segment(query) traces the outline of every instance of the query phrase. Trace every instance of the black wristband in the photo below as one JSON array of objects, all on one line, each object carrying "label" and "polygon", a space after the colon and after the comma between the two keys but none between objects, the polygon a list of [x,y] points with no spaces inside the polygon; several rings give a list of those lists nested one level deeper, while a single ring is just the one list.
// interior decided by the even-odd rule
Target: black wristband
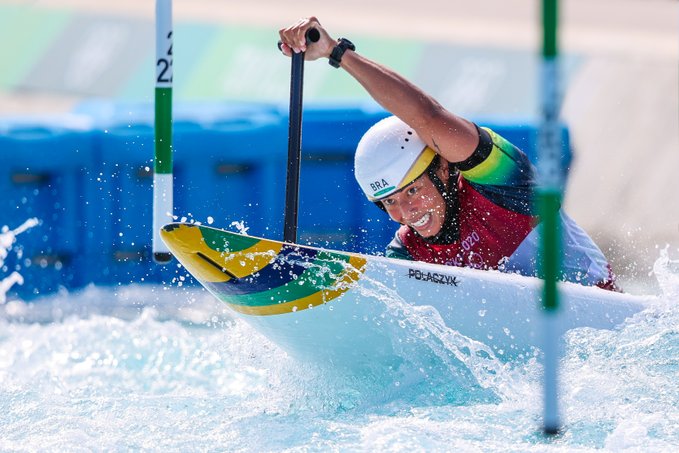
[{"label": "black wristband", "polygon": [[341,60],[346,50],[350,50],[354,51],[356,50],[355,46],[352,42],[345,38],[340,38],[337,45],[333,49],[329,57],[329,64],[336,68],[340,67]]}]

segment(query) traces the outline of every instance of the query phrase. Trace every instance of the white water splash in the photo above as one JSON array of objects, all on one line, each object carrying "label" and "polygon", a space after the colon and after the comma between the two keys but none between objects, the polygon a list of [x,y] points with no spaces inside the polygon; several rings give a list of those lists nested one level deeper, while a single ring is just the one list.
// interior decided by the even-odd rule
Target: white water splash
[{"label": "white water splash", "polygon": [[[492,349],[486,345],[463,335],[447,326],[436,309],[428,306],[413,306],[400,297],[397,292],[387,287],[381,282],[364,277],[363,284],[359,289],[365,297],[382,303],[388,315],[385,319],[396,320],[395,330],[392,334],[394,349],[410,362],[410,366],[418,370],[410,378],[422,379],[442,393],[451,393],[442,387],[457,388],[459,395],[448,394],[447,398],[452,402],[460,396],[471,401],[492,401],[498,398],[502,400],[509,397],[508,389],[516,388],[517,384],[513,380],[512,367],[498,359]],[[432,366],[432,358],[442,367],[437,370]],[[433,403],[432,398],[428,398],[428,402]]]},{"label": "white water splash", "polygon": [[[21,225],[15,229],[11,230],[5,225],[0,232],[0,268],[4,265],[4,261],[8,254],[11,250],[13,245],[16,240],[16,236],[33,227],[39,224],[39,220],[36,218],[32,218],[27,220]],[[24,282],[23,278],[19,272],[13,271],[11,274],[0,281],[0,304],[4,304],[6,301],[6,293],[16,284],[22,285]]]},{"label": "white water splash", "polygon": [[666,300],[675,300],[679,299],[679,260],[672,260],[669,256],[669,246],[664,247],[666,248],[660,250],[660,256],[655,262],[653,268],[653,273],[656,277],[660,287]]},{"label": "white water splash", "polygon": [[235,228],[239,234],[247,234],[247,233],[249,229],[250,228],[245,225],[245,221],[233,221],[229,226]]}]

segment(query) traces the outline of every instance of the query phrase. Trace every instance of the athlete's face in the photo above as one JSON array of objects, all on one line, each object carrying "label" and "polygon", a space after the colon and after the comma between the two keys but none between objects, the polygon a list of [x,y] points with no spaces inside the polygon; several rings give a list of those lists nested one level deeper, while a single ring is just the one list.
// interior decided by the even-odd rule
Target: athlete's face
[{"label": "athlete's face", "polygon": [[431,180],[425,173],[413,182],[396,193],[386,198],[381,200],[387,212],[393,220],[401,224],[409,225],[424,237],[431,237],[437,235],[444,224],[446,207],[444,199]]}]

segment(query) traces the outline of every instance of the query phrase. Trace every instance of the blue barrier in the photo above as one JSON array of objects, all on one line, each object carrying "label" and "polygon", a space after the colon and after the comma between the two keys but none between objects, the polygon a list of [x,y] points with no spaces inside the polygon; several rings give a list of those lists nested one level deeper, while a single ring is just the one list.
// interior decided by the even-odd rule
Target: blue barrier
[{"label": "blue barrier", "polygon": [[16,289],[23,298],[57,290],[61,287],[79,287],[96,278],[87,264],[88,257],[83,254],[83,250],[91,250],[93,237],[89,235],[92,203],[92,179],[97,153],[93,145],[92,133],[89,120],[81,117],[68,116],[63,118],[40,119],[20,118],[1,121],[0,127],[0,223],[11,228],[19,225],[29,218],[38,218],[41,223],[20,236],[20,248],[8,257],[5,264],[6,271],[18,270],[29,283]]},{"label": "blue barrier", "polygon": [[[241,110],[224,111],[218,119],[212,115],[201,117],[198,112],[192,120],[176,114],[173,127],[175,215],[177,220],[190,220],[206,223],[211,216],[219,226],[227,226],[237,220],[251,226],[250,234],[267,235],[267,226],[277,227],[276,219],[283,216],[275,211],[282,204],[272,189],[279,186],[278,181],[284,180],[284,159],[285,133],[276,114],[264,114],[261,110],[246,117]],[[102,255],[100,265],[103,283],[146,281],[162,281],[169,276],[163,266],[150,266],[152,213],[153,151],[153,116],[135,115],[135,124],[128,124],[129,115],[125,114],[122,121],[118,118],[109,119],[97,138],[107,196],[102,202],[101,216],[112,216],[106,221],[101,222],[96,236],[101,238]]]},{"label": "blue barrier", "polygon": [[[0,120],[0,215],[0,223],[15,227],[30,217],[39,217],[43,223],[20,236],[20,256],[10,254],[0,277],[16,268],[25,276],[26,286],[17,288],[15,293],[24,298],[64,288],[78,288],[91,282],[106,285],[134,282],[169,282],[178,274],[176,263],[161,267],[151,262],[153,156],[153,108],[151,104],[96,102],[84,103],[76,109],[77,114],[45,120]],[[247,103],[233,105],[194,103],[174,107],[174,198],[176,219],[211,223],[215,226],[234,229],[234,221],[246,226],[248,234],[282,240],[287,147],[287,106]],[[298,241],[316,246],[380,254],[397,228],[387,215],[365,199],[353,176],[353,151],[365,130],[388,114],[371,106],[312,105],[304,108]],[[479,121],[479,125],[488,126],[524,150],[534,162],[538,128],[527,122],[511,123],[496,121]],[[570,162],[569,132],[564,128],[564,162]]]}]

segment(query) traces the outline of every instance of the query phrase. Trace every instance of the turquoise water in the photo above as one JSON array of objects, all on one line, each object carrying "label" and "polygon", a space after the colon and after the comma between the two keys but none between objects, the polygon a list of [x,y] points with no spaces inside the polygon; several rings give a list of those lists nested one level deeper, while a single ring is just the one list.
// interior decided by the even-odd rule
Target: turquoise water
[{"label": "turquoise water", "polygon": [[[51,295],[29,303],[13,300],[0,306],[0,450],[5,451],[434,451],[675,451],[679,446],[679,276],[666,268],[674,263],[660,259],[656,269],[665,293],[656,307],[642,312],[614,331],[578,329],[566,335],[566,356],[561,360],[564,433],[550,440],[541,435],[541,366],[535,361],[517,364],[489,363],[489,357],[430,365],[427,382],[407,384],[381,373],[380,377],[340,375],[330,367],[296,362],[229,312],[204,291],[196,288],[131,285],[112,288],[90,287],[78,292]],[[444,348],[450,333],[433,331],[427,333],[441,342],[424,341],[421,329],[402,328],[396,341],[419,345],[403,350],[412,363],[422,364],[420,354],[433,345]],[[455,389],[447,387],[449,372],[474,381]],[[442,357],[440,351],[427,357]]]}]

